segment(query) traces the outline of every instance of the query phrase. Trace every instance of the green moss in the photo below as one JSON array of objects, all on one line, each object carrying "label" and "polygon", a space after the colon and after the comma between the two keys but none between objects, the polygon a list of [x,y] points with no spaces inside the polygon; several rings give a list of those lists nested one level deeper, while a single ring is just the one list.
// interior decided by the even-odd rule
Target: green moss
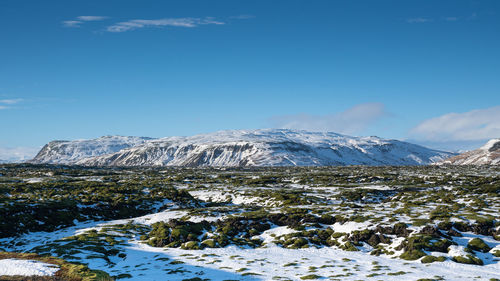
[{"label": "green moss", "polygon": [[130,278],[134,277],[130,274],[126,273],[124,273],[114,276],[116,280],[117,279]]},{"label": "green moss", "polygon": [[426,219],[413,219],[412,221],[412,225],[415,226],[423,226],[429,223],[432,220]]},{"label": "green moss", "polygon": [[302,280],[309,280],[320,279],[323,277],[318,275],[312,274],[308,275],[302,276],[299,278]]},{"label": "green moss", "polygon": [[340,248],[346,251],[359,251],[359,250],[354,244],[349,241],[344,244],[340,246]]},{"label": "green moss", "polygon": [[346,235],[348,234],[341,232],[336,232],[332,234],[331,233],[331,237],[336,239]]},{"label": "green moss", "polygon": [[431,243],[431,247],[427,250],[433,251],[447,253],[448,251],[449,246],[453,245],[454,243],[447,239],[442,239],[435,242]]},{"label": "green moss", "polygon": [[397,272],[391,272],[387,273],[387,275],[394,276],[403,275],[408,273],[403,271],[399,271]]},{"label": "green moss", "polygon": [[207,247],[212,248],[216,248],[216,244],[215,240],[211,239],[208,239],[203,241],[202,240],[201,244]]},{"label": "green moss", "polygon": [[190,241],[181,245],[181,248],[187,250],[198,250],[202,248],[202,246],[196,241]]},{"label": "green moss", "polygon": [[422,263],[427,263],[438,262],[442,262],[446,260],[447,259],[443,256],[435,257],[437,256],[428,255],[424,257],[421,260]]},{"label": "green moss", "polygon": [[491,249],[482,239],[478,238],[473,238],[475,239],[470,240],[467,246],[469,248],[473,250],[478,251],[485,253],[490,251]]},{"label": "green moss", "polygon": [[423,251],[414,249],[413,250],[405,251],[402,255],[401,253],[400,258],[407,260],[416,260],[426,255]]},{"label": "green moss", "polygon": [[245,272],[247,273],[243,273],[242,276],[257,276],[262,274],[251,272]]},{"label": "green moss", "polygon": [[483,265],[483,261],[480,259],[472,255],[471,255],[464,256],[456,256],[452,258],[452,260],[458,263],[470,264]]}]

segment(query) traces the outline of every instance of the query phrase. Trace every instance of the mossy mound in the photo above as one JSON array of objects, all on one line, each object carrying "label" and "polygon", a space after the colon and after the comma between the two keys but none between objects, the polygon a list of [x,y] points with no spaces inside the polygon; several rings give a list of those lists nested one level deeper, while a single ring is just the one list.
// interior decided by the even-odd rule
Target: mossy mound
[{"label": "mossy mound", "polygon": [[442,262],[444,262],[446,259],[447,258],[443,256],[435,257],[437,256],[428,255],[424,257],[421,260],[422,263]]},{"label": "mossy mound", "polygon": [[401,253],[400,258],[407,260],[416,260],[422,257],[426,256],[426,255],[423,251],[415,249],[411,249],[413,250],[405,251],[402,255]]},{"label": "mossy mound", "polygon": [[470,240],[467,246],[469,248],[473,250],[485,253],[490,251],[491,249],[482,239],[478,238],[473,238],[475,239]]},{"label": "mossy mound", "polygon": [[452,258],[452,260],[458,263],[471,264],[479,265],[483,265],[483,261],[480,259],[472,255],[467,255],[465,256],[456,256]]}]

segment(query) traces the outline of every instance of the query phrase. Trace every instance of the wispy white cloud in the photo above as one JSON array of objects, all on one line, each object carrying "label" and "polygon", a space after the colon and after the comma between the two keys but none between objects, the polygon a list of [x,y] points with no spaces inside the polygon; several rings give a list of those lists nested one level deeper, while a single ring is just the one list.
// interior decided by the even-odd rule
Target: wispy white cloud
[{"label": "wispy white cloud", "polygon": [[24,99],[17,98],[15,99],[1,99],[0,102],[0,110],[7,109],[11,107],[9,106],[22,102],[23,100]]},{"label": "wispy white cloud", "polygon": [[83,21],[99,21],[107,19],[109,17],[103,16],[78,16],[77,19]]},{"label": "wispy white cloud", "polygon": [[410,18],[406,20],[409,23],[424,23],[431,22],[434,20],[429,18],[423,17],[417,17],[415,18]]},{"label": "wispy white cloud", "polygon": [[[456,22],[464,19],[464,17],[450,16],[443,16],[436,19],[434,18],[424,17],[420,17],[410,18],[406,19],[406,22],[411,24],[426,23],[437,22],[441,21],[450,22]],[[465,19],[470,20],[476,17],[475,13]]]},{"label": "wispy white cloud", "polygon": [[446,141],[466,141],[483,140],[500,137],[500,106],[482,109],[478,109],[462,113],[450,113],[423,121],[417,126],[410,130],[410,135],[412,138],[429,141],[443,142]]},{"label": "wispy white cloud", "polygon": [[342,112],[333,114],[323,115],[299,114],[293,115],[277,116],[273,117],[269,120],[273,127],[281,128],[306,130],[315,131],[330,131],[347,134],[354,134],[362,131],[382,118],[390,115],[385,111],[385,106],[381,103],[366,103],[357,105]]},{"label": "wispy white cloud", "polygon": [[8,104],[10,105],[18,103],[22,101],[23,101],[23,99],[17,98],[15,99],[4,99],[0,100],[0,103],[3,104]]},{"label": "wispy white cloud", "polygon": [[244,15],[231,16],[230,19],[249,19],[256,18],[254,17],[256,16],[252,15],[242,14]]},{"label": "wispy white cloud", "polygon": [[72,20],[67,20],[69,21],[64,21],[62,22],[63,26],[68,27],[80,27],[83,22],[82,21]]},{"label": "wispy white cloud", "polygon": [[68,27],[72,27],[74,28],[81,27],[81,26],[84,22],[95,21],[101,21],[106,19],[109,17],[103,16],[78,16],[77,18],[73,20],[69,20],[65,21],[62,22],[63,26]]},{"label": "wispy white cloud", "polygon": [[151,27],[162,27],[166,26],[181,27],[191,28],[196,27],[202,25],[221,25],[226,24],[211,17],[207,17],[205,18],[167,18],[150,20],[140,19],[136,19],[117,23],[106,28],[107,32],[123,32],[142,28]]}]

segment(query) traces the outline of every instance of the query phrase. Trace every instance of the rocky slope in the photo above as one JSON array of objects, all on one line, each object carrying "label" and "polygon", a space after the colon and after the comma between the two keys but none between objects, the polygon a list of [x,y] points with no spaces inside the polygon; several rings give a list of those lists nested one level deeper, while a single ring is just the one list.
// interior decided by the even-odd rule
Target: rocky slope
[{"label": "rocky slope", "polygon": [[456,156],[450,158],[443,161],[439,162],[439,164],[466,165],[500,165],[500,139],[492,139],[483,146],[478,149],[466,152]]},{"label": "rocky slope", "polygon": [[[251,166],[314,166],[337,165],[417,165],[433,163],[449,157],[454,154],[434,150],[408,143],[395,140],[387,140],[376,137],[353,137],[330,132],[326,133],[276,129],[266,129],[249,131],[240,130],[236,131],[225,131],[188,137],[173,137],[145,140],[141,138],[135,142],[123,142],[123,149],[118,146],[99,145],[103,138],[93,140],[58,143],[50,143],[33,159],[33,163],[57,163],[93,166]],[[93,150],[98,147],[98,151]]]}]

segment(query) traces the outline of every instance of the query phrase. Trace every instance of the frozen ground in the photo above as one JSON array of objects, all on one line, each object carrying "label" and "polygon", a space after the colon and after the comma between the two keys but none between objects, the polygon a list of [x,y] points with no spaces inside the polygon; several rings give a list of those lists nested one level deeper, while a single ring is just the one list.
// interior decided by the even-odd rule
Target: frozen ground
[{"label": "frozen ground", "polygon": [[[498,280],[500,270],[500,235],[498,189],[495,188],[497,173],[491,178],[483,176],[457,174],[451,177],[449,172],[417,172],[410,170],[398,173],[410,179],[398,180],[398,185],[385,179],[394,176],[372,171],[365,177],[346,174],[341,181],[331,182],[331,178],[341,173],[313,176],[310,171],[299,175],[288,172],[269,174],[265,169],[262,173],[212,172],[194,170],[192,174],[184,173],[174,185],[189,193],[194,201],[189,203],[179,201],[179,197],[158,201],[153,207],[159,211],[127,219],[74,221],[75,225],[45,232],[35,231],[0,239],[0,248],[9,252],[31,252],[59,257],[71,262],[84,263],[92,269],[102,270],[120,280],[414,280]],[[24,274],[29,275],[53,274],[58,269],[38,262],[5,259],[0,261],[0,275]],[[220,239],[223,235],[228,243],[196,248],[207,241]],[[485,189],[470,189],[476,179],[487,184]],[[140,194],[157,194],[158,190],[140,187]],[[191,238],[173,235],[182,229],[187,229]],[[45,180],[28,184],[37,185],[49,182]],[[11,191],[8,199],[20,196]],[[437,184],[441,177],[446,184]],[[129,179],[123,176],[119,181],[124,182]],[[425,259],[436,259],[426,264]],[[80,175],[78,180],[87,180]]]},{"label": "frozen ground", "polygon": [[[301,277],[307,276],[330,280],[338,279],[347,280],[401,280],[402,276],[407,280],[416,280],[422,278],[450,280],[488,280],[499,277],[500,264],[487,254],[484,258],[485,266],[463,264],[447,261],[439,263],[423,264],[419,261],[408,261],[386,256],[373,256],[367,251],[351,252],[329,247],[297,249],[288,249],[275,245],[271,236],[279,236],[295,232],[287,227],[274,227],[260,235],[267,244],[260,248],[238,247],[233,245],[222,248],[207,248],[203,250],[185,250],[177,248],[158,248],[149,246],[134,238],[126,239],[124,244],[119,246],[125,257],[112,259],[113,264],[94,258],[84,259],[90,256],[90,252],[80,255],[90,268],[103,270],[113,275],[127,274],[126,280],[182,280],[195,277],[212,280],[302,280]],[[28,243],[11,250],[28,251],[33,248],[61,238],[120,223],[127,222],[123,220],[101,223],[95,223],[94,227],[86,224],[51,233],[31,233],[15,240]],[[23,262],[24,268],[19,271],[0,271],[5,274],[31,274],[38,275],[54,273],[57,269],[38,263],[28,263],[24,261],[16,261]],[[450,256],[462,251],[469,240],[475,237],[481,237],[493,247],[500,247],[498,241],[466,232],[464,236],[456,240],[462,246],[451,246]],[[129,220],[136,222],[149,222],[144,218],[152,218],[156,221],[160,218],[166,220],[183,217],[184,213],[179,211],[167,211]],[[363,226],[355,223],[346,223],[340,230],[348,232]],[[331,228],[338,228],[343,225],[334,224]]]}]

